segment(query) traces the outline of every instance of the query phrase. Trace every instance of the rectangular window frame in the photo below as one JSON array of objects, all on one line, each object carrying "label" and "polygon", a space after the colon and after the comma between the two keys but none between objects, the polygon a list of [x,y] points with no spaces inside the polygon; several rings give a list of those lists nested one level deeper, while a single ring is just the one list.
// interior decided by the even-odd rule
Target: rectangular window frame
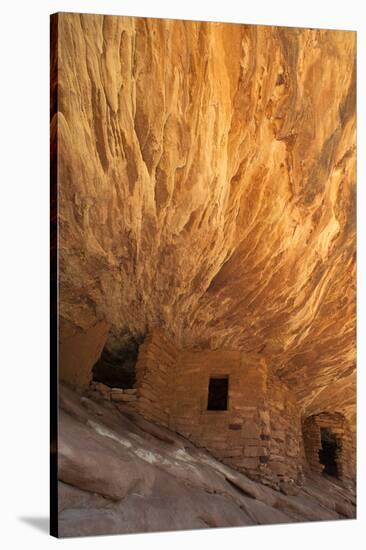
[{"label": "rectangular window frame", "polygon": [[[211,373],[207,378],[204,411],[205,414],[213,415],[218,414],[223,415],[221,414],[229,413],[231,409],[230,388],[230,374],[215,373]],[[211,379],[223,379],[227,380],[227,409],[208,409],[209,401],[209,387]]]}]

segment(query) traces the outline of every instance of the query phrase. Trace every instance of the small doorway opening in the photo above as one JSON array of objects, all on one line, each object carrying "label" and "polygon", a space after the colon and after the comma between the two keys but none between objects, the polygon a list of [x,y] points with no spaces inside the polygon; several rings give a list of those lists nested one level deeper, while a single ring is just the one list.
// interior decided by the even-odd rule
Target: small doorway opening
[{"label": "small doorway opening", "polygon": [[208,399],[207,410],[223,411],[228,409],[228,376],[209,378]]},{"label": "small doorway opening", "polygon": [[338,473],[336,459],[338,447],[335,435],[326,428],[321,428],[321,448],[319,451],[319,462],[324,466],[323,473],[331,476],[338,477]]}]

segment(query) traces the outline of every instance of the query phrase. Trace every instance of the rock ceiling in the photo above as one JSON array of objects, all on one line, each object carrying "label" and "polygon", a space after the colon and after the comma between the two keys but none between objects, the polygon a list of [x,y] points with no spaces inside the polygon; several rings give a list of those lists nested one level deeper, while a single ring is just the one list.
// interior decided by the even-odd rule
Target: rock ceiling
[{"label": "rock ceiling", "polygon": [[103,318],[110,324],[112,345],[156,327],[163,327],[179,346],[256,350],[295,391],[307,414],[326,409],[341,410],[354,419],[355,387],[355,32],[100,16],[59,15],[59,82],[58,131],[60,234],[60,312],[63,332],[88,327]]}]

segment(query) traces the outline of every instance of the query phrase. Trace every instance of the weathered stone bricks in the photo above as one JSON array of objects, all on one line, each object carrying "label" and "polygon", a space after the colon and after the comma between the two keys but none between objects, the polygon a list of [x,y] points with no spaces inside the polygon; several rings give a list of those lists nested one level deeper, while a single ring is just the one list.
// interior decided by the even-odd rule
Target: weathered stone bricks
[{"label": "weathered stone bricks", "polygon": [[[157,331],[147,337],[139,352],[136,381],[138,410],[148,419],[161,423],[190,439],[196,444],[207,449],[213,454],[234,467],[259,476],[273,466],[273,475],[286,475],[302,468],[302,457],[300,447],[295,443],[301,435],[300,412],[288,389],[269,373],[263,359],[258,356],[235,351],[207,350],[200,351],[178,350],[166,338],[162,331]],[[228,411],[207,411],[209,377],[228,376]],[[280,406],[275,400],[281,400]]]}]

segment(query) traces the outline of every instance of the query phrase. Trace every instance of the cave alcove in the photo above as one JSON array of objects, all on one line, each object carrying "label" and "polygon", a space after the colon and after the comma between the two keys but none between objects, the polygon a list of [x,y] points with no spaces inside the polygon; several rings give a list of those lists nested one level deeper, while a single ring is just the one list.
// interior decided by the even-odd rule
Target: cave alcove
[{"label": "cave alcove", "polygon": [[120,388],[124,389],[133,388],[136,380],[136,364],[138,357],[139,347],[144,340],[143,336],[138,337],[132,336],[119,340],[112,335],[110,335],[97,362],[95,364],[92,371],[93,378],[93,382],[100,382],[112,388]]}]

